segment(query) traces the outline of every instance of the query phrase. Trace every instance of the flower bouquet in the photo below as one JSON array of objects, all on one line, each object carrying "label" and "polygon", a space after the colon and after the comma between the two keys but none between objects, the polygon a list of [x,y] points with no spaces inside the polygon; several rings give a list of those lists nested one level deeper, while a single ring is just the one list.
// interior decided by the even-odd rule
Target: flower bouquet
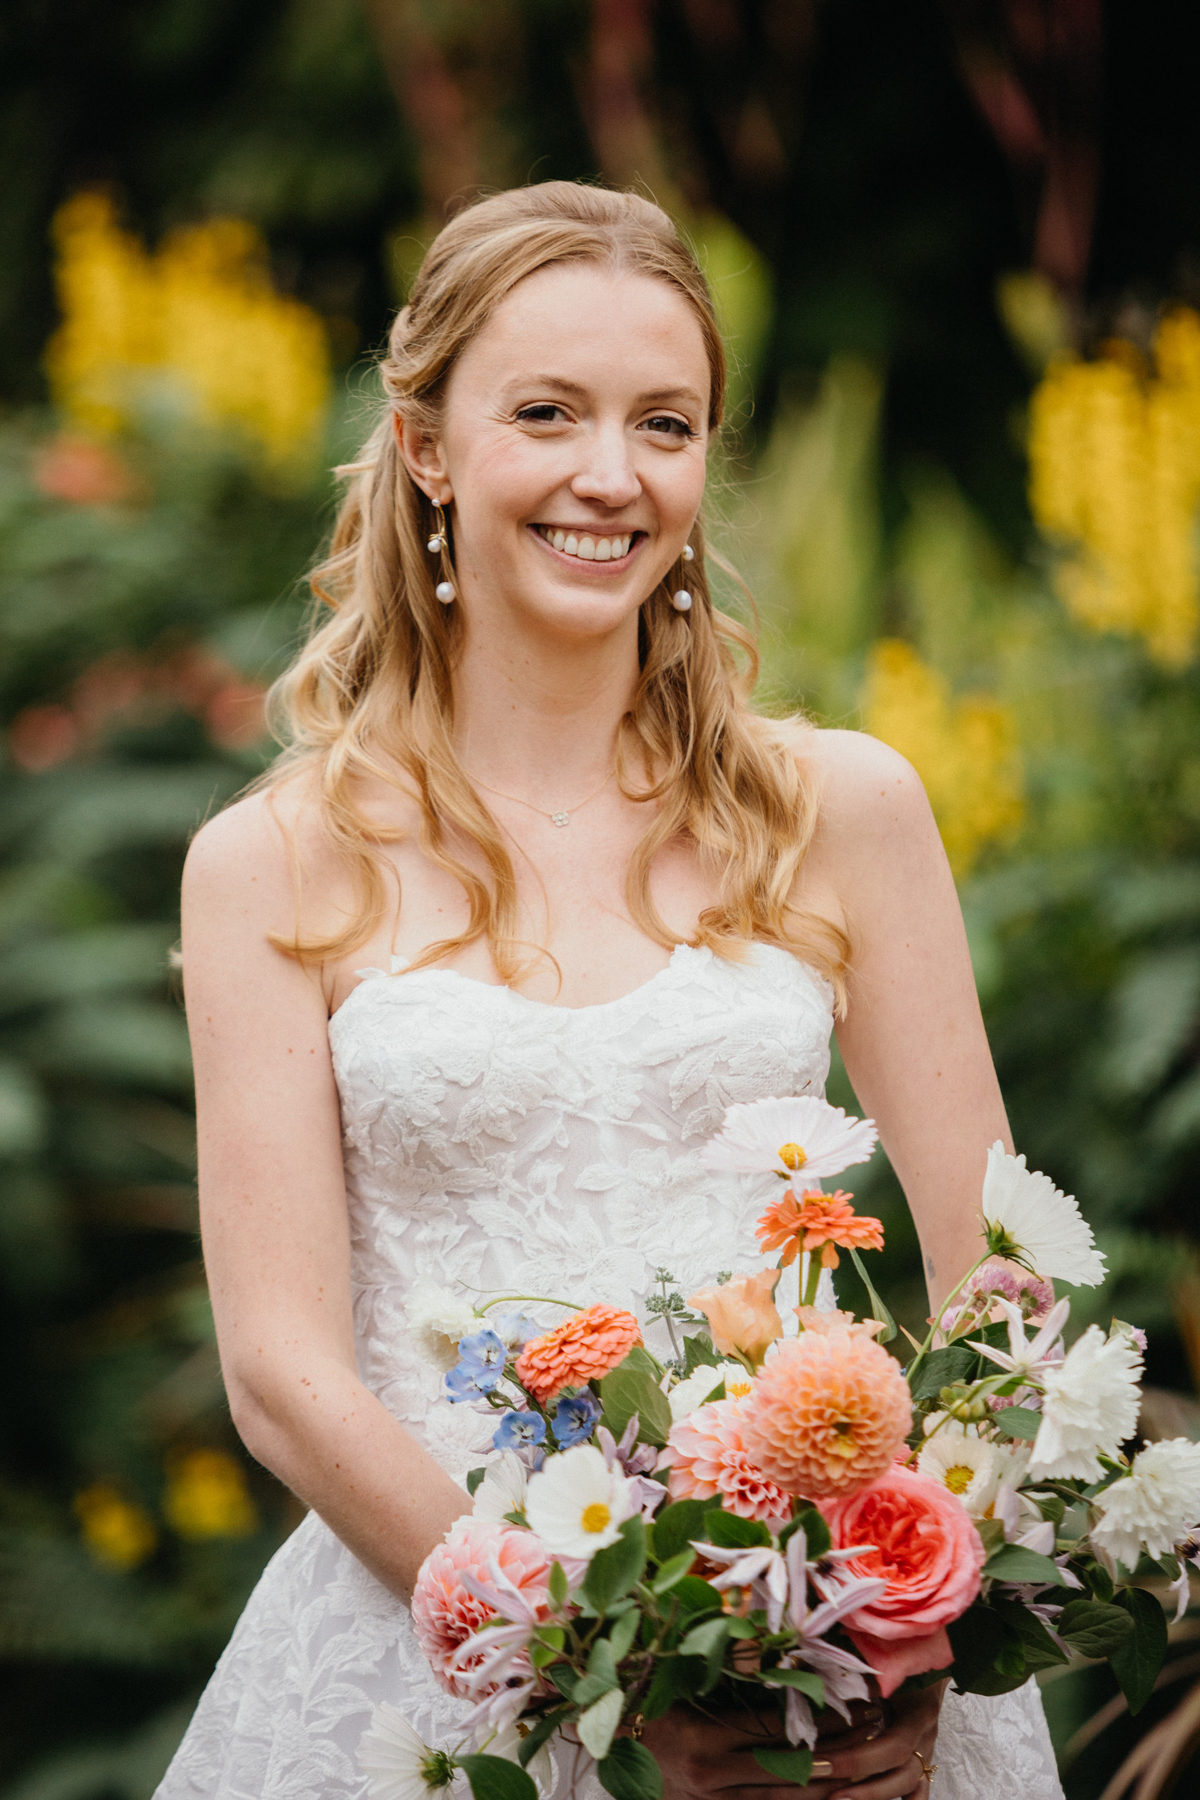
[{"label": "flower bouquet", "polygon": [[[1148,1697],[1167,1649],[1161,1601],[1132,1578],[1140,1571],[1164,1572],[1183,1611],[1200,1510],[1200,1446],[1182,1438],[1123,1453],[1136,1429],[1144,1339],[1120,1321],[1106,1334],[1093,1324],[1065,1349],[1069,1300],[1056,1298],[1051,1279],[1096,1286],[1105,1269],[1075,1202],[996,1144],[981,1193],[982,1255],[950,1296],[905,1367],[882,1345],[899,1337],[861,1258],[883,1244],[881,1225],[818,1184],[873,1154],[876,1128],[809,1097],[734,1106],[703,1155],[710,1168],[758,1173],[781,1182],[756,1231],[775,1267],[720,1279],[687,1300],[664,1288],[646,1310],[664,1320],[673,1355],[652,1355],[633,1314],[602,1302],[580,1307],[548,1331],[498,1299],[478,1308],[428,1284],[413,1295],[409,1317],[420,1342],[444,1365],[448,1399],[494,1410],[496,1459],[467,1478],[475,1503],[422,1564],[412,1605],[415,1634],[441,1685],[471,1705],[456,1750],[429,1750],[394,1707],[379,1707],[359,1754],[378,1800],[414,1800],[465,1772],[477,1800],[536,1800],[536,1777],[549,1786],[551,1748],[594,1761],[601,1785],[618,1800],[660,1800],[663,1778],[640,1729],[678,1702],[761,1717],[773,1698],[782,1729],[754,1755],[776,1781],[806,1784],[822,1715],[851,1719],[851,1702],[950,1677],[960,1691],[996,1695],[1073,1656],[1108,1660],[1134,1712]],[[870,1317],[838,1309],[828,1274],[846,1250],[862,1281]],[[774,1299],[781,1269],[801,1259],[795,1335],[787,1335]]]}]

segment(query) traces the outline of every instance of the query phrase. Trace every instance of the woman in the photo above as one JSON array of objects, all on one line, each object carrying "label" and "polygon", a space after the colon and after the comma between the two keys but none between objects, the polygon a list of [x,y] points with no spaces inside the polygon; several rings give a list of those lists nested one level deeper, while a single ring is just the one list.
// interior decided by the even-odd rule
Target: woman
[{"label": "woman", "polygon": [[[428,1742],[453,1741],[462,1708],[438,1689],[415,1644],[405,1603],[424,1555],[470,1505],[461,1480],[489,1443],[487,1421],[439,1399],[440,1374],[422,1360],[405,1306],[419,1277],[494,1292],[583,1295],[637,1307],[665,1262],[687,1291],[753,1255],[754,1184],[704,1172],[696,1154],[732,1101],[823,1089],[835,1005],[845,1064],[904,1184],[920,1232],[935,1303],[973,1260],[985,1147],[1008,1130],[979,1015],[954,887],[919,782],[899,757],[867,738],[752,715],[731,652],[745,635],[711,606],[700,523],[707,449],[720,422],[725,363],[705,281],[662,211],[634,196],[551,182],[484,201],[457,216],[432,246],[382,365],[386,413],[358,463],[316,591],[330,610],[279,690],[293,745],[260,788],[202,830],[188,859],[184,896],[185,979],[196,1066],[205,1250],[230,1405],[244,1441],[312,1510],[264,1574],[159,1793],[163,1800],[327,1800],[366,1793],[355,1750],[378,1702],[398,1703]],[[940,1800],[1043,1800],[1060,1793],[1036,1692],[983,1701],[928,1690],[825,1740],[810,1795],[923,1796],[936,1754]],[[672,1800],[773,1787],[738,1734],[679,1711],[652,1728]]]}]

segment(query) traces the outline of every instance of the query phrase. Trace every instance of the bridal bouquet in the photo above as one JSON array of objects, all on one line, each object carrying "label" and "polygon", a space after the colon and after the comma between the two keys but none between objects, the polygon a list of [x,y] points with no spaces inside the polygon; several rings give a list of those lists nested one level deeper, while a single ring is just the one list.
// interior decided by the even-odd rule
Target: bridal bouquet
[{"label": "bridal bouquet", "polygon": [[[1188,1603],[1187,1562],[1200,1560],[1200,1446],[1179,1438],[1125,1454],[1138,1420],[1143,1334],[1115,1320],[1107,1335],[1093,1324],[1065,1349],[1069,1300],[1056,1298],[1050,1279],[1096,1286],[1105,1269],[1075,1202],[996,1144],[989,1154],[981,1207],[982,1251],[904,1367],[882,1344],[898,1335],[861,1258],[884,1243],[880,1224],[819,1183],[871,1157],[875,1126],[809,1097],[734,1106],[703,1156],[710,1167],[778,1177],[756,1235],[776,1266],[721,1279],[684,1301],[666,1273],[648,1311],[665,1319],[675,1355],[653,1356],[632,1313],[598,1301],[547,1331],[499,1299],[477,1308],[428,1283],[413,1294],[409,1319],[421,1343],[444,1367],[448,1400],[495,1411],[495,1460],[468,1478],[475,1507],[425,1559],[412,1603],[415,1634],[442,1687],[471,1704],[457,1750],[429,1750],[395,1708],[379,1707],[359,1751],[378,1800],[416,1800],[465,1771],[476,1800],[534,1800],[554,1742],[591,1759],[613,1800],[660,1800],[662,1776],[640,1730],[676,1703],[758,1707],[774,1695],[789,1748],[760,1747],[755,1759],[776,1780],[807,1783],[821,1714],[850,1718],[850,1702],[951,1676],[960,1691],[998,1695],[1070,1656],[1108,1660],[1134,1711],[1148,1698],[1167,1649],[1162,1603],[1134,1575],[1165,1573],[1181,1613]],[[828,1276],[846,1250],[863,1283],[869,1318],[836,1308]],[[787,1336],[774,1297],[782,1268],[801,1258],[798,1334]]]}]

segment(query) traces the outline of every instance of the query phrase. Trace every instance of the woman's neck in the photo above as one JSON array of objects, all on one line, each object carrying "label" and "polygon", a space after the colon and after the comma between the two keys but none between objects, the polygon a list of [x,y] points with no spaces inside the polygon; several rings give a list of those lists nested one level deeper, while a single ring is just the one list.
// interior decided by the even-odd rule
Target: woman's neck
[{"label": "woman's neck", "polygon": [[619,722],[633,702],[638,676],[636,641],[545,644],[506,638],[493,642],[469,637],[454,675],[455,739],[460,760],[469,774],[531,801],[543,797],[552,807],[601,777],[614,761]]}]

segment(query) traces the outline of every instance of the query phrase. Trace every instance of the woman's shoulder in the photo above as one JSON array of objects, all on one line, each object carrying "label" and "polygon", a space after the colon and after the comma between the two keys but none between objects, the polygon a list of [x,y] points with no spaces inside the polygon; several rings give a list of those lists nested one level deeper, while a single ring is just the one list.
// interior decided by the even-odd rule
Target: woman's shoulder
[{"label": "woman's shoulder", "polygon": [[230,877],[258,882],[292,881],[296,856],[300,855],[307,864],[329,842],[321,826],[310,779],[302,775],[274,785],[253,789],[205,822],[191,842],[185,865],[185,885],[226,884]]},{"label": "woman's shoulder", "polygon": [[773,728],[810,778],[816,782],[822,815],[833,824],[844,816],[861,819],[864,814],[892,815],[898,812],[922,816],[928,812],[928,803],[920,777],[907,759],[881,740],[862,731],[830,727],[820,727],[800,718],[773,722]]}]

